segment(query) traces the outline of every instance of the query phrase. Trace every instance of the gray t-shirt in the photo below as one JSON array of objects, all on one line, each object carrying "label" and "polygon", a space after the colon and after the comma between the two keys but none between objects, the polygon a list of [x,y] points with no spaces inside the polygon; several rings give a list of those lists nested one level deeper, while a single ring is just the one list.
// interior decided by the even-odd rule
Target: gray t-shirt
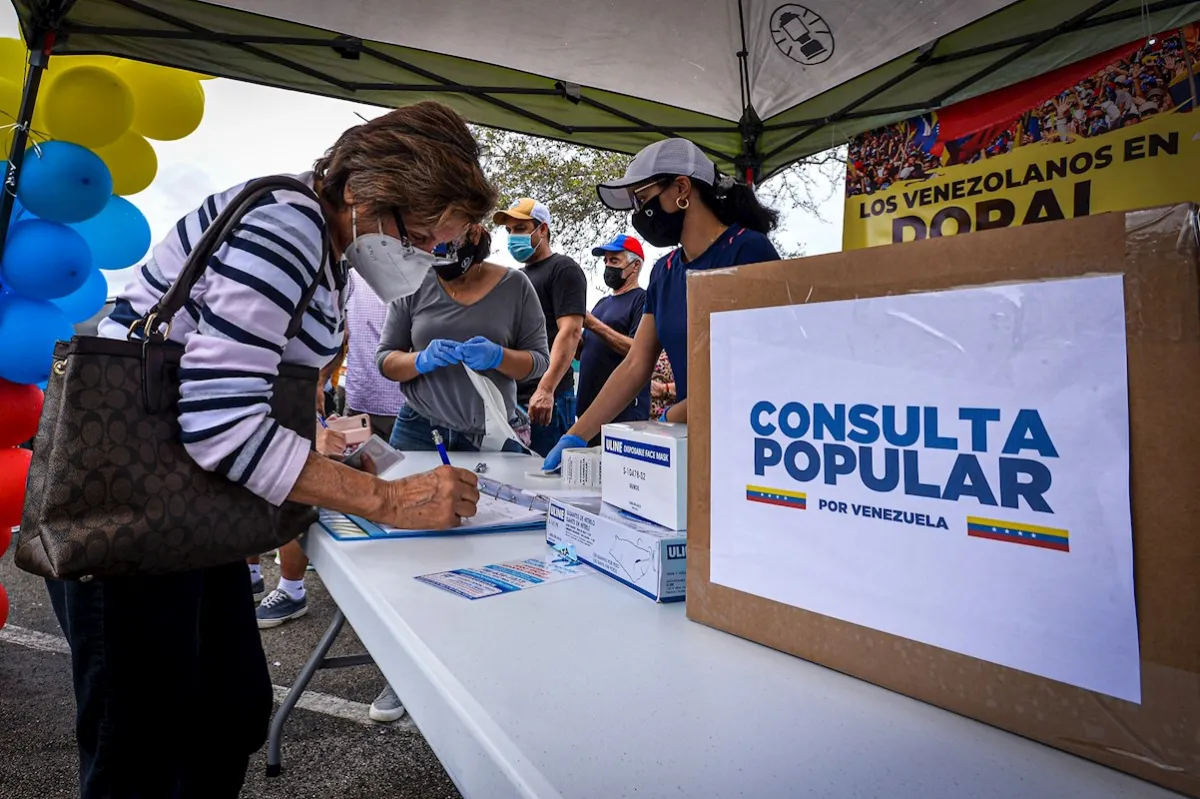
[{"label": "gray t-shirt", "polygon": [[[435,338],[464,342],[476,336],[482,336],[509,349],[529,351],[533,358],[533,370],[528,378],[539,378],[548,367],[549,359],[545,321],[539,300],[530,281],[522,272],[510,269],[490,292],[473,305],[465,306],[450,297],[431,270],[415,294],[390,303],[377,352],[376,364],[381,370],[384,359],[393,351],[420,352]],[[471,435],[485,434],[485,412],[483,402],[462,365],[442,367],[400,384],[411,409],[437,425]],[[482,373],[495,384],[503,397],[510,422],[516,422],[516,381],[495,369]]]}]

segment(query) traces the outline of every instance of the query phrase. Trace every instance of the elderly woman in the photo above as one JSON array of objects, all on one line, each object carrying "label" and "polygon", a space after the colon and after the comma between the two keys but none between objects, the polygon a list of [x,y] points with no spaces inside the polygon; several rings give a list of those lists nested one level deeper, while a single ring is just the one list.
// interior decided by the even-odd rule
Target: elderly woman
[{"label": "elderly woman", "polygon": [[[279,425],[268,404],[281,363],[323,367],[340,351],[344,330],[342,303],[349,267],[379,291],[394,291],[399,270],[421,271],[436,260],[428,253],[441,242],[459,242],[495,203],[496,193],[480,169],[478,146],[461,118],[447,107],[429,101],[399,109],[346,131],[300,180],[316,194],[279,190],[251,209],[216,252],[169,333],[183,347],[179,415],[183,443],[193,460],[277,505],[285,500],[327,507],[397,526],[445,528],[475,514],[478,492],[473,474],[449,467],[389,483],[313,452],[304,437]],[[272,705],[272,687],[257,629],[247,568],[241,561],[203,570],[159,576],[48,583],[54,609],[72,650],[82,797],[237,797],[251,756],[265,741]],[[239,186],[204,199],[154,249],[98,331],[104,336],[125,338],[129,325],[159,300],[210,223],[243,187]],[[291,340],[285,335],[300,300],[311,294],[301,329]],[[318,449],[331,452],[345,443],[318,438]],[[185,713],[172,721],[170,712],[185,702]]]}]

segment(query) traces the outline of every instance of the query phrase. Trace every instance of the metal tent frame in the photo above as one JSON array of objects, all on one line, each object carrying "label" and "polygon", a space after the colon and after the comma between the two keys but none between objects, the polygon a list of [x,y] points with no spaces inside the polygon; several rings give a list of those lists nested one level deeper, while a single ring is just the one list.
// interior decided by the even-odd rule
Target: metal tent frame
[{"label": "metal tent frame", "polygon": [[[475,123],[607,150],[632,153],[660,137],[682,136],[692,139],[722,167],[752,184],[771,177],[801,159],[865,131],[1008,85],[1147,34],[1200,19],[1200,2],[1186,0],[1020,0],[957,31],[949,32],[915,50],[764,121],[750,102],[750,68],[742,0],[736,0],[743,47],[735,53],[740,77],[742,118],[737,122],[506,68],[456,58],[467,72],[494,74],[501,79],[491,84],[468,82],[421,62],[420,52],[190,0],[151,4],[150,0],[13,0],[31,55],[0,204],[0,242],[4,241],[42,74],[54,54],[114,55],[250,82],[386,106],[402,99],[440,98]],[[238,20],[239,33],[196,21],[219,11],[221,20]],[[355,76],[365,70],[389,79],[364,81]]]}]

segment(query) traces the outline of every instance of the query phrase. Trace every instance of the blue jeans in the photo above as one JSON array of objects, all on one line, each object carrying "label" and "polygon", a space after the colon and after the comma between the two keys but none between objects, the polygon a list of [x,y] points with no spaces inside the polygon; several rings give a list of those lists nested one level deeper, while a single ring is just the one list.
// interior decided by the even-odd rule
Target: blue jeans
[{"label": "blue jeans", "polygon": [[[437,426],[407,405],[398,414],[393,427],[389,444],[394,448],[401,451],[430,451],[435,449],[431,433],[436,429],[441,436],[447,451],[478,452],[480,447],[474,443],[473,436],[442,426]],[[503,452],[523,452],[520,445],[510,439],[504,443]]]},{"label": "blue jeans", "polygon": [[550,452],[562,437],[576,421],[576,397],[573,391],[556,395],[554,402],[551,421],[546,425],[540,425],[535,423],[531,425],[531,448],[540,455],[544,457]]},{"label": "blue jeans", "polygon": [[[202,570],[151,577],[96,579],[89,582],[46,580],[53,608],[71,649],[81,798],[118,797],[124,799],[235,799],[241,791],[250,757],[266,740],[273,704],[272,687],[256,623],[250,583],[244,561]],[[187,708],[183,717],[171,721],[163,712],[164,703]]]}]

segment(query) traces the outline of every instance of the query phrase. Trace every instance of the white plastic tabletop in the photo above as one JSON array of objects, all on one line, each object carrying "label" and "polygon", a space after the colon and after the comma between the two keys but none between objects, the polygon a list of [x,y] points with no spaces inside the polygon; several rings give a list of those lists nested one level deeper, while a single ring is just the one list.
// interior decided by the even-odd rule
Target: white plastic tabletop
[{"label": "white plastic tabletop", "polygon": [[[415,575],[539,555],[547,550],[540,532],[339,543],[315,527],[305,545],[320,576],[462,793],[468,797],[796,797],[887,797],[893,799],[1171,797],[1175,794],[1092,763],[687,620],[682,604],[658,605],[601,573],[473,601],[415,581]],[[548,481],[525,477],[541,460],[518,455],[451,453],[455,465],[471,468],[486,461],[487,476],[534,489]],[[389,477],[437,466],[436,453],[406,453],[406,460]]]}]

